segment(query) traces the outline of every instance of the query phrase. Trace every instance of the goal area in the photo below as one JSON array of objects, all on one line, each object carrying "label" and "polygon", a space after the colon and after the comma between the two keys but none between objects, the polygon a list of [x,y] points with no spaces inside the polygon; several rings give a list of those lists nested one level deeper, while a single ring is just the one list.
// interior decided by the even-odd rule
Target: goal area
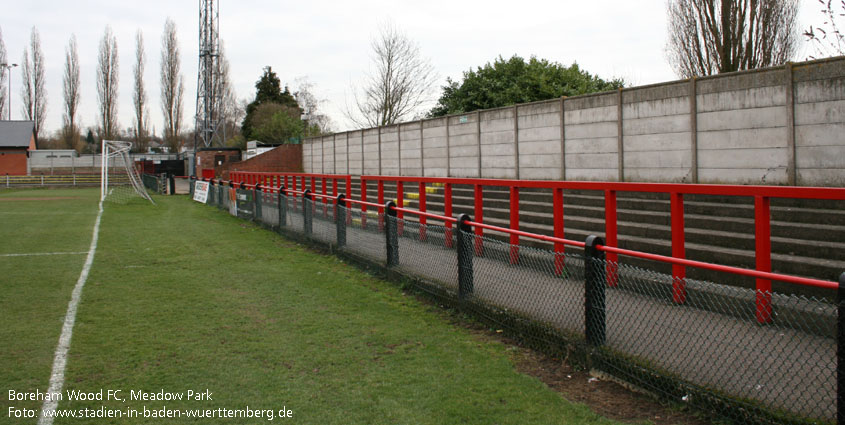
[{"label": "goal area", "polygon": [[101,171],[101,201],[108,201],[118,203],[126,203],[135,198],[145,199],[155,204],[143,185],[140,175],[129,154],[131,147],[131,142],[102,140]]}]

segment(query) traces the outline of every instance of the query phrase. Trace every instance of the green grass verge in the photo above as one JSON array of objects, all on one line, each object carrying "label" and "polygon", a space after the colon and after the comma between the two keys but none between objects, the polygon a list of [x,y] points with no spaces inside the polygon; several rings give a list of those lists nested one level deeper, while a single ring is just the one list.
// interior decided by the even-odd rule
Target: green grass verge
[{"label": "green grass verge", "polygon": [[[443,314],[405,294],[394,285],[372,277],[334,257],[316,254],[275,234],[181,197],[156,197],[157,204],[106,205],[97,255],[81,302],[68,363],[65,390],[122,390],[126,401],[62,401],[60,408],[71,409],[108,407],[118,409],[244,409],[292,409],[294,423],[335,424],[457,423],[480,424],[600,424],[613,423],[592,413],[586,406],[570,403],[536,379],[516,372],[507,346],[449,324]],[[254,419],[57,419],[56,423],[259,423]],[[130,391],[187,393],[209,389],[214,395],[210,401],[130,401]],[[0,369],[0,383],[34,380],[45,390],[49,373],[34,367],[23,372]],[[25,326],[50,328],[47,345],[54,349],[60,322],[42,321]],[[49,290],[34,291],[37,303],[58,303],[63,315],[67,300],[53,300]],[[2,345],[18,345],[11,334],[2,334]],[[33,302],[6,295],[5,303],[24,304]]]},{"label": "green grass verge", "polygon": [[[34,410],[41,406],[36,402],[8,402],[8,390],[31,392],[37,389],[46,390],[55,351],[71,292],[79,276],[86,256],[80,254],[40,256],[7,256],[13,254],[69,252],[83,252],[89,249],[96,214],[99,190],[0,190],[0,264],[0,369],[0,424],[8,419],[8,409],[11,405]],[[48,200],[43,198],[60,198]]]}]

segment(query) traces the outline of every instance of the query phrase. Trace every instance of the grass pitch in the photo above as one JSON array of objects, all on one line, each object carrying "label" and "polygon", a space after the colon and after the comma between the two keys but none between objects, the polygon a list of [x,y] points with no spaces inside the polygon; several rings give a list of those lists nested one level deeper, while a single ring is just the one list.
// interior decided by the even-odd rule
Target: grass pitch
[{"label": "grass pitch", "polygon": [[[79,412],[112,410],[139,417],[55,419],[57,424],[150,423],[262,423],[269,418],[188,418],[185,412],[272,411],[275,421],[308,424],[507,424],[612,424],[581,405],[572,404],[537,380],[516,372],[506,345],[486,340],[449,324],[442,314],[408,296],[394,285],[378,280],[332,257],[313,253],[268,231],[182,197],[156,197],[157,206],[138,201],[125,205],[105,204],[98,249],[79,307],[59,409]],[[0,320],[7,325],[0,327],[0,422],[33,424],[35,420],[9,418],[8,407],[39,409],[41,402],[8,401],[8,390],[24,392],[46,391],[53,355],[71,291],[79,275],[86,255],[67,254],[48,256],[0,257]],[[97,190],[0,191],[1,253],[87,252],[95,217]],[[105,400],[68,400],[65,391],[92,393],[95,398],[102,389]],[[173,418],[142,417],[151,412],[181,414]],[[182,400],[157,400],[180,393]],[[278,417],[283,407],[292,417]],[[111,400],[108,391],[122,391]],[[135,394],[149,399],[132,400]]]}]

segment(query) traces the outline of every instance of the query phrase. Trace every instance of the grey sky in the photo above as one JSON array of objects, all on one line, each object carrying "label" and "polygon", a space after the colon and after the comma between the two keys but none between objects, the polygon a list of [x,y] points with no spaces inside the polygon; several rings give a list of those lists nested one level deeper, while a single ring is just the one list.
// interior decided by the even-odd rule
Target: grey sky
[{"label": "grey sky", "polygon": [[[249,97],[264,66],[271,65],[284,83],[294,86],[294,79],[305,76],[315,85],[315,95],[326,100],[322,109],[333,119],[335,131],[352,127],[342,114],[346,104],[352,102],[350,86],[362,80],[370,65],[370,39],[376,34],[379,24],[390,20],[419,43],[422,54],[430,58],[442,81],[447,77],[459,79],[462,72],[502,56],[537,56],[568,65],[576,60],[582,68],[603,78],[622,77],[632,84],[639,85],[677,79],[665,60],[664,49],[666,37],[665,0],[549,1],[528,0],[516,1],[459,1],[431,0],[423,2],[365,0],[351,1],[318,0],[289,2],[265,0],[220,1],[220,30],[231,65],[231,74],[239,98]],[[186,85],[184,114],[187,118],[183,131],[193,127],[197,70],[198,1],[30,0],[0,0],[0,26],[11,62],[20,63],[32,26],[39,30],[45,55],[48,99],[46,131],[53,132],[61,126],[64,50],[72,33],[78,38],[82,78],[80,116],[83,126],[96,126],[97,109],[95,80],[97,47],[107,24],[111,26],[117,38],[120,57],[119,121],[122,129],[130,126],[132,121],[131,85],[136,30],[144,33],[147,62],[145,76],[151,115],[157,134],[161,134],[162,120],[159,96],[159,71],[161,31],[168,16],[176,22],[181,46],[183,72]],[[21,119],[21,68],[12,70],[12,119]],[[801,28],[821,20],[816,0],[802,0]],[[803,60],[811,52],[806,47],[795,60]]]}]

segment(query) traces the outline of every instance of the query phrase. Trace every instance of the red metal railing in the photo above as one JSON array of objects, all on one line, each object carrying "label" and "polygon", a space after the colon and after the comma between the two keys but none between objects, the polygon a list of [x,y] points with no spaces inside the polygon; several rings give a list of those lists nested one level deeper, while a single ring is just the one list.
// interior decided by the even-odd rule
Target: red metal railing
[{"label": "red metal railing", "polygon": [[[427,183],[444,184],[444,215],[452,216],[452,185],[472,185],[474,196],[474,215],[478,223],[483,223],[483,186],[509,188],[510,231],[504,231],[500,228],[476,226],[475,233],[482,236],[484,228],[509,234],[512,247],[511,262],[518,262],[519,236],[528,236],[515,231],[519,229],[519,188],[538,188],[551,190],[553,197],[553,229],[555,238],[560,240],[538,239],[554,243],[554,252],[563,253],[566,244],[561,241],[564,234],[563,212],[564,208],[563,189],[590,190],[603,192],[605,203],[605,242],[608,264],[617,264],[620,251],[613,249],[618,247],[617,192],[639,192],[668,194],[670,199],[671,244],[672,256],[660,258],[685,259],[684,195],[706,195],[752,197],[754,201],[755,243],[756,271],[764,274],[756,275],[757,303],[757,318],[762,324],[771,321],[771,280],[762,276],[771,272],[771,225],[770,198],[783,198],[845,200],[845,189],[838,188],[764,186],[711,185],[648,183],[544,181],[383,176],[362,176],[360,181],[378,181],[381,204],[384,182],[408,183],[415,182],[421,185],[420,196],[422,206],[425,197],[423,185]],[[654,256],[650,259],[672,264],[673,288],[673,302],[682,303],[686,302],[686,290],[684,280],[689,263],[658,260]],[[609,267],[607,276],[609,285],[615,285],[617,279],[616,270]],[[481,252],[480,242],[476,241],[476,251]],[[556,269],[561,270],[561,262],[556,264]],[[749,276],[743,273],[734,273]]]},{"label": "red metal railing", "polygon": [[[359,205],[364,218],[368,207],[377,209],[380,217],[384,216],[385,197],[384,188],[386,182],[395,183],[397,196],[395,210],[399,219],[407,213],[417,216],[421,224],[426,224],[428,218],[442,220],[446,228],[446,244],[451,247],[451,232],[454,224],[452,196],[453,185],[467,185],[473,188],[475,221],[469,222],[477,236],[483,236],[485,229],[507,234],[511,245],[510,262],[515,263],[519,260],[518,249],[520,237],[552,243],[556,254],[555,271],[561,274],[563,267],[563,254],[567,245],[583,248],[585,243],[564,239],[564,189],[601,191],[605,196],[605,244],[597,249],[604,251],[609,264],[618,263],[618,254],[672,264],[673,283],[672,294],[674,303],[686,302],[686,290],[684,282],[687,266],[756,278],[756,318],[762,324],[772,320],[771,287],[772,280],[823,288],[836,289],[836,282],[771,273],[771,231],[770,198],[783,198],[845,200],[845,188],[709,185],[646,183],[582,182],[382,176],[360,176],[361,200],[351,198],[351,175],[232,172],[232,178],[248,188],[260,183],[269,189],[278,189],[282,184],[294,194],[303,194],[307,178],[311,181],[311,194],[316,192],[315,179],[322,179],[322,198],[324,203],[336,198],[338,180],[345,180],[346,201]],[[684,195],[742,196],[754,198],[755,248],[756,266],[753,270],[685,259]],[[671,256],[663,256],[618,248],[617,192],[639,192],[668,194],[670,198]],[[551,189],[553,198],[554,237],[519,231],[519,192],[521,188]],[[483,186],[509,188],[510,228],[499,227],[483,223]],[[444,189],[444,207],[443,216],[427,212],[425,184],[440,183]],[[404,209],[404,188],[406,183],[416,183],[419,188],[419,210]],[[367,186],[372,180],[377,183],[377,203],[367,202]],[[609,265],[607,275],[608,285],[615,286],[618,278],[615,270]],[[331,198],[326,192],[326,180],[333,180],[333,190]],[[476,238],[475,249],[479,255],[484,251],[480,238]],[[301,185],[297,186],[297,178],[301,179]],[[419,238],[426,238],[423,231]],[[293,186],[288,183],[291,177]]]},{"label": "red metal railing", "polygon": [[316,183],[319,179],[321,183],[321,194],[326,195],[328,186],[327,182],[331,182],[332,191],[332,195],[337,196],[339,182],[344,181],[346,196],[351,197],[352,180],[351,175],[300,173],[276,172],[256,172],[234,171],[230,173],[230,178],[233,182],[252,184],[260,184],[265,187],[269,187],[278,188],[283,186],[295,190],[304,190],[310,184],[310,190],[315,194],[317,190]]},{"label": "red metal railing", "polygon": [[[344,182],[345,190],[345,196],[351,199],[351,193],[352,184],[351,175],[300,173],[276,172],[256,172],[234,171],[230,173],[230,178],[234,181],[241,183],[253,184],[260,184],[265,187],[271,187],[276,189],[283,187],[296,191],[299,190],[304,191],[310,182],[310,192],[317,195],[317,181],[320,181],[320,195],[328,195],[328,182],[331,182],[331,196],[336,197],[338,193],[338,186],[340,181]],[[323,201],[323,208],[325,214],[328,201],[328,197],[320,197]]]}]

